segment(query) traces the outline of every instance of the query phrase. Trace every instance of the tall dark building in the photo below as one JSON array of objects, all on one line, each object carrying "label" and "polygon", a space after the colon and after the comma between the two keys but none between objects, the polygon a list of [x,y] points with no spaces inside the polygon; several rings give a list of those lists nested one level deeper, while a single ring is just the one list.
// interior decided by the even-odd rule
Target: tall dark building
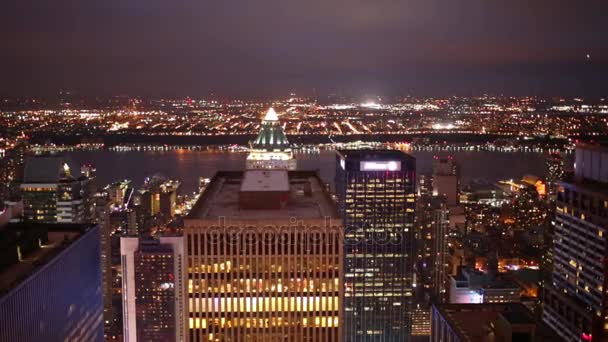
[{"label": "tall dark building", "polygon": [[345,229],[345,323],[344,332],[346,341],[403,341],[409,339],[413,288],[413,243],[415,201],[415,158],[400,151],[382,150],[344,150],[337,153],[336,187],[339,211],[344,221]]},{"label": "tall dark building", "polygon": [[13,148],[6,150],[0,149],[0,212],[4,207],[4,202],[10,200],[11,196],[16,192],[14,186],[20,181],[23,176],[23,171],[25,159],[25,156],[29,147],[28,142],[24,139],[19,139]]},{"label": "tall dark building", "polygon": [[419,297],[433,297],[436,302],[443,302],[446,298],[448,267],[448,257],[447,248],[449,228],[449,210],[447,207],[445,197],[441,196],[436,196],[422,195],[417,198],[415,245],[416,256],[414,269],[417,277],[417,297],[425,302],[429,299]]},{"label": "tall dark building", "polygon": [[557,183],[563,178],[564,174],[564,158],[558,153],[551,153],[545,157],[545,163],[547,170],[547,175],[546,180],[548,188],[548,194],[554,194],[557,190]]},{"label": "tall dark building", "polygon": [[449,216],[449,211],[443,203],[433,211],[433,215],[432,228],[433,228],[432,239],[432,284],[431,289],[432,295],[436,302],[441,303],[445,302],[447,298],[448,263],[448,248]]},{"label": "tall dark building", "polygon": [[10,225],[0,228],[0,341],[103,341],[103,315],[101,265],[100,260],[100,232],[98,226],[88,225],[56,224],[50,225],[31,223]]},{"label": "tall dark building", "polygon": [[545,289],[543,308],[543,320],[548,324],[566,340],[604,341],[608,336],[608,301],[607,284],[608,263],[608,147],[596,145],[578,145],[575,152],[575,174],[557,183],[556,217],[554,221],[553,252],[553,264],[551,282]]},{"label": "tall dark building", "polygon": [[158,240],[141,240],[136,237],[121,237],[121,260],[123,276],[123,321],[124,341],[134,342],[139,341],[185,341],[183,262],[183,237],[162,237]]},{"label": "tall dark building", "polygon": [[454,158],[450,156],[443,158],[434,155],[433,164],[433,179],[432,177],[433,193],[436,196],[444,196],[448,206],[453,206],[458,204],[459,200],[459,192],[460,188],[459,183],[459,166]]},{"label": "tall dark building", "polygon": [[111,237],[111,227],[110,222],[111,204],[106,192],[95,193],[93,198],[95,205],[95,221],[100,227],[101,263],[103,286],[104,308],[104,321],[106,325],[111,325],[113,321],[112,298],[113,280],[111,262],[111,245],[110,241]]}]

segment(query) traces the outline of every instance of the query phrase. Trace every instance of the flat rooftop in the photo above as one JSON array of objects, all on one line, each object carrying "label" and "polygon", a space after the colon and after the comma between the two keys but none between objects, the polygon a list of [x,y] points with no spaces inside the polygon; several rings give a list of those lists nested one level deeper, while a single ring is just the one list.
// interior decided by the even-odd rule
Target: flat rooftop
[{"label": "flat rooftop", "polygon": [[576,188],[576,190],[590,194],[594,194],[598,196],[605,196],[608,192],[608,183],[605,183],[585,178],[581,179],[577,179],[573,174],[567,174],[562,180],[557,182],[560,185],[566,188]]},{"label": "flat rooftop", "polygon": [[247,170],[244,174],[241,184],[240,191],[277,191],[286,192],[290,190],[290,185],[288,171],[284,170]]},{"label": "flat rooftop", "polygon": [[[294,217],[298,219],[321,219],[326,217],[339,218],[335,204],[326,190],[323,183],[315,171],[282,171],[270,177],[270,184],[265,180],[258,184],[259,177],[267,177],[257,171],[245,177],[245,172],[217,172],[186,218],[191,220],[204,219],[216,219],[223,217],[230,219],[288,219]],[[289,192],[286,207],[279,209],[240,209],[239,204],[239,192],[243,189],[254,191],[259,188],[261,183],[263,191],[268,191],[268,189],[283,189]],[[269,188],[264,188],[264,184],[268,184]]]},{"label": "flat rooftop", "polygon": [[[32,250],[27,253],[23,252],[20,261],[16,260],[0,267],[0,298],[24,281],[38,269],[52,260],[57,255],[84,234],[93,225],[57,224],[18,223],[20,224],[10,224],[0,228],[0,237],[4,239],[2,245],[3,253],[17,252],[17,246],[22,246],[28,242],[19,237],[26,236],[35,236],[32,234],[42,234],[46,239],[41,246]],[[18,237],[12,233],[17,232]]]},{"label": "flat rooftop", "polygon": [[391,160],[395,159],[400,160],[414,160],[416,158],[402,151],[398,150],[387,150],[365,149],[359,149],[357,150],[338,150],[337,153],[340,156],[350,159],[358,159],[365,160],[369,159],[378,160]]},{"label": "flat rooftop", "polygon": [[560,339],[543,323],[535,319],[532,312],[520,303],[507,303],[505,304],[447,304],[436,306],[442,315],[456,331],[463,341],[480,342],[493,342],[498,341],[497,335],[492,332],[491,324],[495,322],[501,316],[512,325],[535,325],[536,341],[559,341]]}]

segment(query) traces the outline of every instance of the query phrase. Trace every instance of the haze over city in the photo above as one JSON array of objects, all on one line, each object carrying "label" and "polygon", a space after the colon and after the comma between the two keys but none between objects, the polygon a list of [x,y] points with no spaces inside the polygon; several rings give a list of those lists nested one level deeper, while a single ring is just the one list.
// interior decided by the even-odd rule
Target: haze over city
[{"label": "haze over city", "polygon": [[608,48],[605,43],[606,30],[604,19],[608,6],[605,1],[566,2],[540,1],[379,1],[324,1],[288,2],[275,0],[255,1],[136,1],[81,1],[62,0],[46,3],[11,1],[4,4],[0,13],[0,36],[3,42],[0,67],[3,78],[0,95],[54,95],[61,89],[72,90],[84,95],[179,96],[205,96],[274,97],[293,92],[308,96],[334,93],[350,95],[478,95],[482,94],[588,96],[602,95],[602,84],[608,73]]}]

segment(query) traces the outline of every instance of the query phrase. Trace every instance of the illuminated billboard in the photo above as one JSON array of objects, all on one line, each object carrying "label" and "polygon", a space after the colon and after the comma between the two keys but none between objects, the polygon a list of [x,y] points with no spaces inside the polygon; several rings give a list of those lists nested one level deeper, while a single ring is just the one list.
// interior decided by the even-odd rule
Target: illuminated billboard
[{"label": "illuminated billboard", "polygon": [[401,161],[360,161],[360,171],[401,171]]}]

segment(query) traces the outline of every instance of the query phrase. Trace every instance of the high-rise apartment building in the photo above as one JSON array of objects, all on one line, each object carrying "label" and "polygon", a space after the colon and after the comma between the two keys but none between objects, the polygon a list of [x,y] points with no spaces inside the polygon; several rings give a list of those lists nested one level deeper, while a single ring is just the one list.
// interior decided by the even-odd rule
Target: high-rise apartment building
[{"label": "high-rise apartment building", "polygon": [[187,257],[189,341],[341,341],[343,288],[342,277],[343,255],[342,224],[333,201],[316,172],[276,170],[250,170],[243,172],[220,172],[215,175],[184,221]]},{"label": "high-rise apartment building", "polygon": [[413,242],[415,201],[415,159],[401,151],[381,150],[345,150],[337,152],[336,173],[336,189],[339,211],[344,221],[345,231],[345,341],[403,341],[409,338],[411,327],[411,308],[413,293]]},{"label": "high-rise apartment building", "polygon": [[608,338],[608,289],[607,278],[608,266],[606,262],[608,255],[608,147],[597,145],[577,145],[575,153],[575,170],[574,174],[557,183],[557,194],[556,217],[554,221],[553,250],[553,263],[551,283],[546,285],[544,290],[543,319],[563,338],[570,341],[586,340],[601,341]]},{"label": "high-rise apartment building", "polygon": [[42,224],[30,222],[4,226],[0,230],[0,341],[36,342],[41,341],[103,341],[103,319],[102,286],[100,263],[100,234],[98,226],[90,225],[56,224]]},{"label": "high-rise apartment building", "polygon": [[136,237],[121,237],[122,286],[123,304],[123,334],[125,342],[146,341],[186,341],[185,301],[183,237],[162,237],[158,240],[142,240]]}]

